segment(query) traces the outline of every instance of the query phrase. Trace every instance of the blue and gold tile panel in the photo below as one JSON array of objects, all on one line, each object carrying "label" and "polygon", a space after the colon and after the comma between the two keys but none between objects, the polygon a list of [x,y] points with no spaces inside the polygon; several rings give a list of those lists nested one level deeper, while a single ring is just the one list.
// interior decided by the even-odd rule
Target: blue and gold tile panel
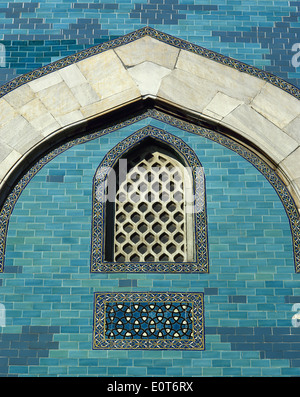
[{"label": "blue and gold tile panel", "polygon": [[155,292],[105,293],[99,292],[94,295],[93,349],[173,349],[196,350],[204,350],[204,301],[203,293],[167,293]]},{"label": "blue and gold tile panel", "polygon": [[177,338],[184,339],[190,339],[192,336],[192,305],[191,303],[155,302],[151,303],[145,302],[136,303],[128,302],[111,302],[106,305],[105,325],[106,324],[105,338],[110,339],[156,339],[160,338],[169,339],[173,339]]}]

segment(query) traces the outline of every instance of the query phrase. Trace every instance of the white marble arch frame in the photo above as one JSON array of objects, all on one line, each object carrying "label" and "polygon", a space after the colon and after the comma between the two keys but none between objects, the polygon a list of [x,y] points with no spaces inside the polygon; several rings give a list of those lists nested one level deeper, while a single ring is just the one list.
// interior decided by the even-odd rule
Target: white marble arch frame
[{"label": "white marble arch frame", "polygon": [[83,130],[94,120],[101,122],[101,118],[129,105],[133,108],[150,99],[153,103],[171,110],[175,114],[209,125],[244,143],[265,160],[279,175],[292,195],[299,212],[300,206],[300,90],[280,78],[258,69],[147,27],[112,41],[78,53],[19,77],[0,87],[0,190],[5,194],[12,187],[21,170],[31,165],[34,157],[45,152],[56,143]]}]

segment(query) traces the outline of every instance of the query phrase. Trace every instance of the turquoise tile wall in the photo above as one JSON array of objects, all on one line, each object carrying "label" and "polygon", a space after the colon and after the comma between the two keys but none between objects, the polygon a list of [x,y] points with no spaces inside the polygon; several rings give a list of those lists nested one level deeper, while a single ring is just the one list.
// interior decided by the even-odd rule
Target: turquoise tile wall
[{"label": "turquoise tile wall", "polygon": [[[292,241],[288,218],[276,192],[255,167],[234,152],[201,136],[197,136],[155,119],[147,118],[110,134],[71,148],[54,158],[35,175],[23,191],[14,208],[9,224],[4,272],[0,276],[0,302],[6,309],[6,327],[0,326],[0,376],[82,376],[289,376],[300,375],[300,327],[292,323],[293,306],[300,302],[300,281],[294,267]],[[184,140],[197,154],[204,168],[206,177],[210,264],[210,274],[112,274],[90,273],[91,207],[92,177],[106,152],[122,139],[148,124],[164,129]],[[137,291],[204,292],[205,330],[205,351],[92,350],[93,306],[93,293],[100,292]]]},{"label": "turquoise tile wall", "polygon": [[23,74],[61,58],[92,46],[136,30],[146,25],[194,43],[273,73],[299,87],[300,66],[299,47],[299,17],[300,1],[278,0],[224,0],[220,1],[204,0],[113,0],[75,1],[56,0],[39,2],[30,0],[24,1],[12,1],[0,2],[0,27],[0,85],[19,75]]}]

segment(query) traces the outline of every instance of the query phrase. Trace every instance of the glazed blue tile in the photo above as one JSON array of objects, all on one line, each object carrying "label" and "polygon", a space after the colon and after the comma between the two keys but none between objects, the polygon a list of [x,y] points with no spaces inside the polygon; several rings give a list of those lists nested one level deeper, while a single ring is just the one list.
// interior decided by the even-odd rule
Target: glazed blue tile
[{"label": "glazed blue tile", "polygon": [[[6,331],[16,326],[14,334],[0,333],[0,342],[9,344],[1,350],[3,355],[4,373],[21,375],[28,374],[59,375],[58,368],[64,363],[68,369],[68,374],[105,376],[109,373],[113,375],[144,376],[188,376],[218,373],[224,376],[276,376],[274,372],[289,376],[299,374],[299,361],[296,328],[292,328],[291,317],[296,312],[291,312],[292,304],[297,303],[298,277],[294,271],[291,244],[290,226],[278,196],[269,184],[262,184],[263,180],[258,171],[234,153],[203,138],[198,137],[189,142],[198,153],[207,170],[208,205],[211,209],[208,214],[211,259],[209,274],[202,275],[180,274],[178,279],[171,274],[138,275],[120,279],[119,275],[101,274],[90,274],[89,251],[91,211],[86,219],[81,211],[78,222],[72,222],[73,217],[79,214],[70,199],[58,204],[52,197],[48,202],[43,202],[43,196],[38,193],[33,201],[34,189],[42,190],[47,188],[47,183],[41,187],[39,178],[31,180],[16,206],[11,218],[9,239],[7,247],[7,271],[1,275],[2,283],[0,294],[1,303],[10,305],[8,323]],[[168,292],[192,291],[205,293],[206,350],[190,352],[170,350],[145,359],[144,352],[127,350],[121,358],[107,358],[91,354],[93,295],[96,291],[115,292],[117,287],[118,291],[155,291],[164,289]],[[47,328],[46,338],[42,338],[44,326],[31,330],[33,335],[39,335],[41,349],[32,349],[42,354],[25,362],[27,353],[23,334],[38,320],[57,325],[54,331]],[[220,195],[230,194],[229,182],[235,190],[242,186],[248,199],[238,203],[228,200],[226,208],[219,205],[218,197],[214,196],[210,179],[213,175],[225,175],[224,179],[219,178],[215,186],[221,189]],[[95,142],[87,148],[93,161],[85,164],[90,168],[93,163],[93,172],[81,175],[82,183],[87,177],[87,183],[91,183],[94,171],[100,161],[98,148]],[[75,171],[78,163],[84,171],[84,163],[75,159],[85,157],[82,144],[79,151],[70,151],[70,156],[56,157],[56,164],[64,164],[67,158],[72,158],[73,164],[66,164]],[[34,210],[38,202],[45,213],[33,218],[37,225],[31,222],[20,222],[22,206],[18,207],[19,203],[26,203],[25,210]],[[206,159],[203,148],[207,146],[223,157],[230,154],[231,162],[217,164],[221,169],[215,169],[212,157]],[[109,144],[107,135],[102,155],[125,136],[144,125],[144,121],[133,128],[125,129]],[[89,198],[85,185],[77,189],[72,184],[77,182],[70,181],[69,194]],[[234,169],[226,165],[237,162],[244,171],[243,178],[236,181],[236,175],[229,173]],[[248,195],[246,190],[258,180],[256,193],[261,195],[262,201],[255,194]],[[8,354],[19,360],[8,369]],[[259,367],[248,368],[245,360],[254,360]],[[262,250],[266,245],[271,251],[254,252],[256,242]],[[58,170],[48,164],[42,170],[46,182],[46,170]],[[22,272],[9,272],[22,264]],[[79,370],[73,363],[78,359],[82,360]],[[188,134],[177,130],[178,135],[186,139]],[[32,242],[34,251],[24,251],[24,242],[29,250]],[[268,221],[267,232],[262,221],[262,216]],[[276,217],[274,210],[280,208],[281,218]],[[171,132],[176,132],[175,127],[164,125]],[[87,234],[81,235],[71,234],[82,230]],[[239,221],[247,222],[245,227],[240,227]],[[61,215],[49,212],[59,209]],[[247,336],[254,336],[253,341],[247,340]],[[37,336],[29,336],[33,343]],[[289,345],[290,350],[279,350]],[[249,213],[234,212],[242,209]],[[254,216],[251,225],[251,212]]]}]

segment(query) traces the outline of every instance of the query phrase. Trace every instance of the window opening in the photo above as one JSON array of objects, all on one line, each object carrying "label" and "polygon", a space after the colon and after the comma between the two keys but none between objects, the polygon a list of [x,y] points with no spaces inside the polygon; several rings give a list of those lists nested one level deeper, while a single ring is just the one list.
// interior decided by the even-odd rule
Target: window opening
[{"label": "window opening", "polygon": [[[193,218],[186,213],[186,200],[191,189],[192,182],[191,177],[182,164],[173,153],[157,145],[145,144],[127,155],[127,173],[119,183],[116,194],[114,217],[114,262],[159,262],[163,261],[176,262],[181,262],[193,259],[192,244],[187,244],[188,238],[193,241]],[[107,218],[107,224],[110,228],[110,223]]]},{"label": "window opening", "polygon": [[120,142],[105,155],[94,176],[93,187],[92,236],[91,255],[91,272],[157,272],[166,273],[199,272],[204,273],[208,272],[208,251],[205,182],[204,171],[198,158],[192,149],[181,139],[159,128],[148,126],[137,131]]}]

